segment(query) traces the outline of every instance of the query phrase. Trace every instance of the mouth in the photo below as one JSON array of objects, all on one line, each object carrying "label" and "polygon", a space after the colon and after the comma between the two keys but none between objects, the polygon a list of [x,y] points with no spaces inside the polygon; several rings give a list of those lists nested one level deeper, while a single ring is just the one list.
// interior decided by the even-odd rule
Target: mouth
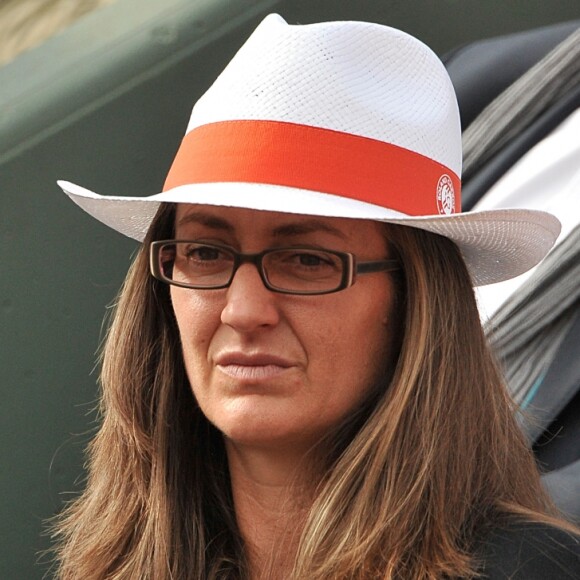
[{"label": "mouth", "polygon": [[260,365],[256,366],[238,365],[218,365],[218,367],[223,373],[232,378],[247,381],[260,381],[274,378],[284,372],[289,367],[282,367],[275,365]]},{"label": "mouth", "polygon": [[217,368],[223,373],[232,378],[244,381],[261,381],[273,378],[285,372],[293,366],[288,360],[278,356],[262,353],[254,354],[250,355],[242,353],[229,353],[218,356],[215,361]]}]

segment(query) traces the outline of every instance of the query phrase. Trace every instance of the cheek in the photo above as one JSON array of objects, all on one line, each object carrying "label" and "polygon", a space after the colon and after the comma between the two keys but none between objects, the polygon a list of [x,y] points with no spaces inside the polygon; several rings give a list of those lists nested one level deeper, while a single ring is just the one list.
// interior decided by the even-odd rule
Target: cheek
[{"label": "cheek", "polygon": [[205,299],[192,290],[171,286],[171,299],[182,344],[185,366],[191,381],[194,382],[191,373],[203,370],[200,361],[206,360],[208,347],[212,337],[219,323],[219,312]]},{"label": "cheek", "polygon": [[388,326],[383,323],[384,313],[377,311],[376,315],[360,319],[358,328],[350,328],[349,339],[343,346],[343,351],[339,363],[344,370],[359,387],[366,391],[370,387],[375,385],[378,379],[386,374],[390,364],[391,354],[391,338]]},{"label": "cheek", "polygon": [[312,343],[320,355],[316,359],[312,357],[310,362],[316,362],[316,379],[327,382],[331,376],[331,383],[328,387],[328,397],[336,396],[357,402],[384,377],[389,376],[395,352],[393,346],[398,330],[392,315],[393,294],[390,285],[377,286],[377,291],[371,293],[365,292],[346,294],[344,303],[329,310],[335,314],[326,318],[328,322],[311,335],[315,338]]}]

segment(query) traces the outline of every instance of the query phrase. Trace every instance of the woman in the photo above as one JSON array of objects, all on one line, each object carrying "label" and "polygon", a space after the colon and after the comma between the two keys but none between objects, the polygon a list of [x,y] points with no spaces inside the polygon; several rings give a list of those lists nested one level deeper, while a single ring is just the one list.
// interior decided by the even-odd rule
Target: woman
[{"label": "woman", "polygon": [[541,489],[535,464],[518,428],[500,376],[483,338],[472,287],[517,275],[541,260],[559,233],[558,221],[545,213],[507,210],[466,215],[459,213],[460,133],[456,100],[442,65],[429,49],[404,33],[374,24],[351,22],[290,26],[274,15],[267,17],[196,106],[162,194],[146,198],[105,198],[64,181],[60,185],[77,204],[115,229],[144,242],[122,290],[103,353],[102,426],[90,448],[89,477],[85,493],[68,508],[57,529],[61,578],[362,578],[526,577],[574,578],[578,563],[573,527],[558,519]]}]

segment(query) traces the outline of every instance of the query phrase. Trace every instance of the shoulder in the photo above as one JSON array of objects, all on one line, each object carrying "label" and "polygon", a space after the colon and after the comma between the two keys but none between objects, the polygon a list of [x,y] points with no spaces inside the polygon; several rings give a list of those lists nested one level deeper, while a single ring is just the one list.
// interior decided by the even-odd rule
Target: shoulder
[{"label": "shoulder", "polygon": [[567,580],[580,578],[580,538],[558,528],[541,523],[529,523],[513,523],[509,525],[494,528],[487,533],[476,556],[481,563],[482,580]]}]

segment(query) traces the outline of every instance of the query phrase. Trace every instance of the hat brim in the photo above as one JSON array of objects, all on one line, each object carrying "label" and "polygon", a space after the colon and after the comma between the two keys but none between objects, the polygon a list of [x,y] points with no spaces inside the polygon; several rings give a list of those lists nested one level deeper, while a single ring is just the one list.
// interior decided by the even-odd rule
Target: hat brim
[{"label": "hat brim", "polygon": [[421,216],[415,217],[375,205],[324,193],[275,185],[247,183],[215,183],[186,185],[148,197],[102,196],[70,182],[58,181],[59,185],[72,200],[93,217],[117,231],[138,241],[143,241],[160,204],[164,202],[198,204],[244,208],[257,210],[356,219],[368,219],[418,228],[448,237],[459,246],[471,275],[474,287],[503,281],[518,276],[538,264],[554,245],[561,228],[559,220],[551,214],[536,210],[504,209],[446,215]]}]

